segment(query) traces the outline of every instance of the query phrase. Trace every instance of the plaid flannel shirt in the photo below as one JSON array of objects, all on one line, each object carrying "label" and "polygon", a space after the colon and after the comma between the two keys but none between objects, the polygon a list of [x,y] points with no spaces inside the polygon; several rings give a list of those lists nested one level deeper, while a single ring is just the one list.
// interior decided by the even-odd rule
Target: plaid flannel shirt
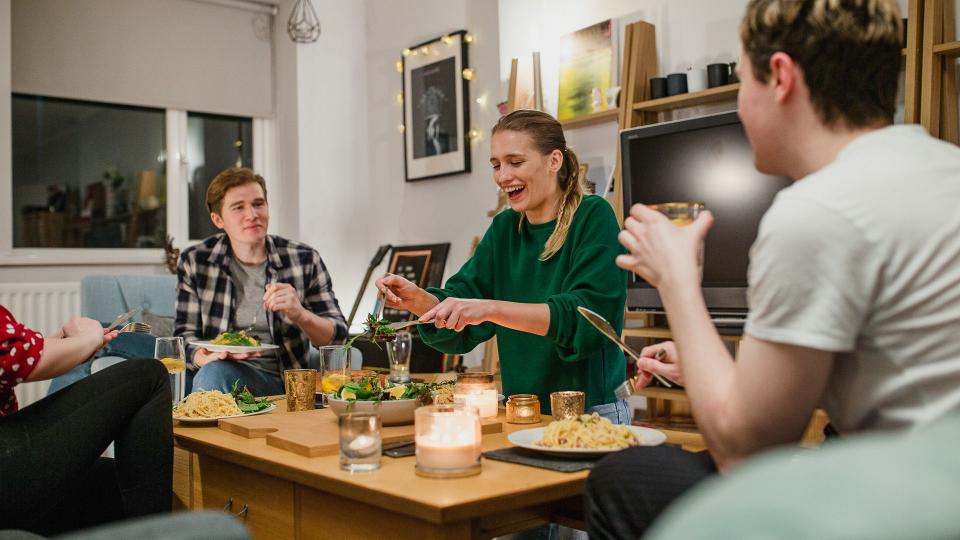
[{"label": "plaid flannel shirt", "polygon": [[[184,337],[187,342],[213,339],[218,335],[235,327],[236,304],[234,284],[229,266],[231,254],[229,239],[222,232],[184,250],[180,257],[178,267],[178,292],[174,335]],[[317,251],[306,245],[288,240],[278,236],[268,235],[266,239],[267,262],[265,279],[269,283],[290,283],[299,294],[301,304],[312,313],[332,320],[335,327],[334,342],[343,341],[347,335],[347,326],[332,288],[330,276]],[[278,355],[285,369],[303,367],[310,347],[309,336],[281,313],[267,311],[267,319],[273,341],[279,346]]]}]

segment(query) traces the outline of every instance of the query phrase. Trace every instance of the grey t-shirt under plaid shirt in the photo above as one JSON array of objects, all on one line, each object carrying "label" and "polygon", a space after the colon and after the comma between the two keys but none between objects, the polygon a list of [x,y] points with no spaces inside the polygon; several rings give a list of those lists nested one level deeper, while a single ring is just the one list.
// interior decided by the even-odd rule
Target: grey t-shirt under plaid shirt
[{"label": "grey t-shirt under plaid shirt", "polygon": [[[230,267],[232,256],[229,240],[222,232],[182,251],[178,266],[178,290],[175,335],[185,337],[187,342],[213,339],[220,333],[237,328],[236,313],[238,296]],[[268,234],[266,241],[267,258],[265,270],[266,281],[272,283],[289,283],[299,293],[301,304],[312,313],[331,320],[336,328],[333,342],[340,342],[347,337],[347,326],[332,288],[330,276],[317,251],[306,245]],[[309,336],[282,314],[267,311],[266,316],[273,342],[279,346],[278,355],[285,369],[302,367],[309,350]]]}]

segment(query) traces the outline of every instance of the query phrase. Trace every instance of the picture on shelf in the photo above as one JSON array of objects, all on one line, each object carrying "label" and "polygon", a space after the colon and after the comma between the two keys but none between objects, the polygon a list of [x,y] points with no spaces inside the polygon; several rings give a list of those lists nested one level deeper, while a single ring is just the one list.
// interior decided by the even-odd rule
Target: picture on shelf
[{"label": "picture on shelf", "polygon": [[586,114],[604,111],[615,107],[615,103],[608,103],[608,89],[614,85],[614,73],[615,55],[612,20],[608,20],[560,37],[560,61],[558,108],[557,118],[562,121]]},{"label": "picture on shelf", "polygon": [[462,74],[467,67],[467,49],[463,39],[465,30],[410,47],[410,52],[403,60],[403,83],[405,166],[406,181],[414,181],[470,171],[470,151],[465,135],[469,125],[468,90],[467,83]]}]

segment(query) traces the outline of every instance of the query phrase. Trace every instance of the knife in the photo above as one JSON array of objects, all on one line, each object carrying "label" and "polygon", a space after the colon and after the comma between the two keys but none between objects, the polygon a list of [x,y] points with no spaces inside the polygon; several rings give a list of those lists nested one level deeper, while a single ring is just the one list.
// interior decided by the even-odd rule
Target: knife
[{"label": "knife", "polygon": [[104,333],[108,333],[127,321],[135,315],[142,308],[138,307],[120,315],[105,329]]},{"label": "knife", "polygon": [[[598,314],[581,305],[576,308],[580,314],[605,336],[615,343],[626,353],[636,360],[640,359],[641,355],[635,351],[622,341],[608,321]],[[670,389],[673,385],[658,374],[652,373],[655,378]]]}]

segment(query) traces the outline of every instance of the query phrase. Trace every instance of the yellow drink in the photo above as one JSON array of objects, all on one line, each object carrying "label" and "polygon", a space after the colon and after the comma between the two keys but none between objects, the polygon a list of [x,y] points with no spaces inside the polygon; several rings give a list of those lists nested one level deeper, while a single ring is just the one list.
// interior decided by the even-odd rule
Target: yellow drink
[{"label": "yellow drink", "polygon": [[335,373],[325,374],[321,380],[320,387],[321,393],[330,394],[337,392],[345,383],[349,381],[349,377],[342,373],[336,372]]},{"label": "yellow drink", "polygon": [[185,370],[185,360],[177,358],[167,357],[159,359],[161,363],[163,363],[169,373],[174,373],[181,372]]}]

